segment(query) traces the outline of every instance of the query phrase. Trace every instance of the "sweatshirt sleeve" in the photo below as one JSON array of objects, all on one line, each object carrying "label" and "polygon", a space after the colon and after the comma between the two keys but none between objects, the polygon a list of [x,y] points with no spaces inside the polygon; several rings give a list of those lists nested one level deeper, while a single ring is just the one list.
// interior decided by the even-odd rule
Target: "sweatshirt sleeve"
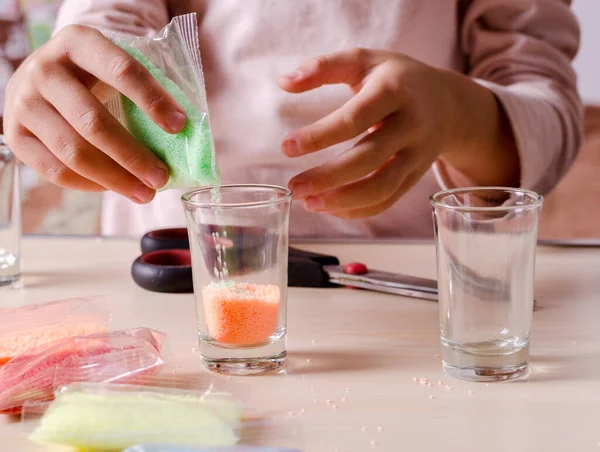
[{"label": "sweatshirt sleeve", "polygon": [[[460,44],[467,61],[466,73],[476,82],[492,91],[508,115],[516,142],[520,159],[521,187],[543,193],[549,192],[566,172],[576,156],[582,140],[582,126],[583,110],[576,86],[576,76],[570,64],[579,49],[580,31],[578,23],[570,8],[571,0],[470,0],[463,3]],[[451,183],[439,161],[433,166],[440,185],[445,188]]]},{"label": "sweatshirt sleeve", "polygon": [[165,26],[170,21],[166,0],[65,0],[62,5],[57,18],[55,33],[66,26],[72,24],[86,25],[104,31],[108,31],[123,35],[144,36],[151,35]]}]

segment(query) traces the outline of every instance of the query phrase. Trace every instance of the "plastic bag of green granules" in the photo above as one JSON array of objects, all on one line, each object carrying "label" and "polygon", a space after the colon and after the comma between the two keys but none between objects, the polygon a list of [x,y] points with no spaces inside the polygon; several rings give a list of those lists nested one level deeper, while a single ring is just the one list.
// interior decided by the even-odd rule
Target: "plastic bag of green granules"
[{"label": "plastic bag of green granules", "polygon": [[135,138],[153,152],[166,163],[170,171],[169,181],[161,190],[176,188],[188,188],[202,186],[218,186],[220,179],[209,121],[208,109],[199,46],[196,13],[176,17],[166,26],[154,36],[124,38],[120,36],[107,36],[146,67],[164,88],[170,93],[186,112],[188,121],[183,131],[177,134],[169,134],[156,125],[146,114],[129,99],[111,88],[108,98],[107,108]]}]

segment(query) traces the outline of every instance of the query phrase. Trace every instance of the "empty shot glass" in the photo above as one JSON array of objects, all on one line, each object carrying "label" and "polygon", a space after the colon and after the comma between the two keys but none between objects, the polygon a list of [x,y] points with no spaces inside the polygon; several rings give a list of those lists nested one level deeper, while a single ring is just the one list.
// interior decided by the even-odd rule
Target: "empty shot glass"
[{"label": "empty shot glass", "polygon": [[469,381],[493,381],[512,380],[526,376],[528,372],[530,333],[534,303],[534,275],[538,220],[543,201],[542,196],[527,190],[496,187],[445,190],[431,196],[435,228],[442,354],[443,369],[451,376]]},{"label": "empty shot glass", "polygon": [[186,217],[190,245],[201,359],[208,369],[228,375],[246,375],[275,370],[284,365],[286,354],[286,316],[289,213],[291,202],[291,191],[281,187],[257,185],[226,185],[218,188],[203,188],[190,191],[182,196]]},{"label": "empty shot glass", "polygon": [[21,215],[21,208],[20,197],[21,193],[19,163],[16,157],[7,146],[4,136],[0,135],[0,287],[14,286],[19,283],[21,274],[20,261]]}]

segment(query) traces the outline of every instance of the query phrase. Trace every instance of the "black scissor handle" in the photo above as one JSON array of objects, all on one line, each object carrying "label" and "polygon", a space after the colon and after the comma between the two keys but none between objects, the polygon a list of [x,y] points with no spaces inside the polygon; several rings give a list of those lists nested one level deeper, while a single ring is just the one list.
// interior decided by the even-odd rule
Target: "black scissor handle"
[{"label": "black scissor handle", "polygon": [[131,269],[131,274],[134,281],[138,286],[150,291],[164,293],[189,293],[193,292],[193,281],[190,251],[183,249],[172,249],[168,250],[158,250],[145,253],[138,257],[133,263]]},{"label": "black scissor handle", "polygon": [[147,232],[141,239],[141,247],[142,255],[153,251],[175,249],[188,249],[190,248],[187,228],[168,228],[164,229],[160,229]]},{"label": "black scissor handle", "polygon": [[[193,293],[193,282],[188,232],[186,228],[167,228],[147,232],[141,239],[142,254],[134,262],[131,269],[132,276],[137,285],[150,291],[168,293]],[[330,265],[339,265],[339,261],[336,257],[297,249],[290,247],[288,253],[288,287],[331,287],[328,274],[324,271],[323,266]],[[230,273],[240,276],[246,272],[250,272],[261,263],[253,261],[261,255],[251,251],[253,247],[259,247],[267,240],[266,231],[251,228],[231,227],[229,233],[234,243],[245,245],[226,250],[226,258],[228,253],[238,253],[230,261],[242,264],[239,268],[230,268]],[[215,257],[210,255],[212,249],[203,250],[204,258],[212,262]],[[210,234],[210,227],[205,233]]]}]

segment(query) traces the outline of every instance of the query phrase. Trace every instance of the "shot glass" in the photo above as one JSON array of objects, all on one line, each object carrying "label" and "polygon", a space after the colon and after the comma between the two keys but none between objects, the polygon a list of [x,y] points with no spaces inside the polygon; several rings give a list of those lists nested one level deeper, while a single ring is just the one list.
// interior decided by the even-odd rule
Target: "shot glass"
[{"label": "shot glass", "polygon": [[19,284],[21,272],[20,265],[21,212],[20,194],[21,190],[20,182],[19,163],[17,159],[7,146],[4,136],[0,135],[0,287],[15,286]]},{"label": "shot glass", "polygon": [[201,359],[209,370],[229,375],[245,375],[261,373],[277,369],[284,365],[286,354],[287,281],[289,214],[291,202],[291,191],[281,187],[258,185],[227,185],[217,188],[203,188],[190,191],[182,196],[186,217],[190,245]]},{"label": "shot glass", "polygon": [[446,190],[434,194],[430,199],[433,210],[436,244],[442,356],[443,368],[447,374],[460,379],[472,381],[501,381],[522,378],[528,374],[530,333],[534,302],[534,280],[538,219],[543,202],[542,196],[527,190],[497,187],[483,187]]}]

